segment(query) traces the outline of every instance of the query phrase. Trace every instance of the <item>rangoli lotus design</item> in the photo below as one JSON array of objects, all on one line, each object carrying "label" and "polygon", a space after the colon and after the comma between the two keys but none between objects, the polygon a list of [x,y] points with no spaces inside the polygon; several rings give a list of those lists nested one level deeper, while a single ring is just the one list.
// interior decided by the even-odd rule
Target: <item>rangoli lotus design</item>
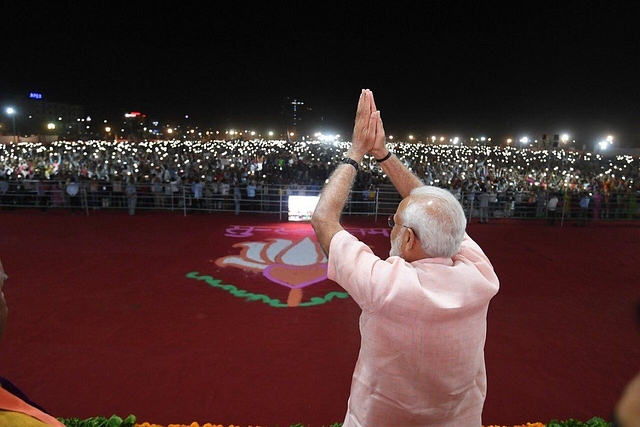
[{"label": "rangoli lotus design", "polygon": [[254,300],[260,300],[274,307],[294,307],[318,305],[324,304],[335,298],[347,298],[348,294],[344,292],[331,292],[323,297],[313,297],[303,302],[303,289],[327,279],[327,260],[318,243],[306,236],[298,240],[294,240],[278,238],[265,241],[252,241],[238,243],[232,246],[240,249],[240,253],[219,258],[214,262],[220,267],[232,267],[260,273],[271,282],[289,289],[288,299],[285,303],[270,298],[266,295],[251,293],[239,289],[233,285],[223,284],[219,281],[208,276],[200,276],[196,273],[189,273],[186,277],[201,280],[205,280],[212,286],[224,289],[236,296]]}]

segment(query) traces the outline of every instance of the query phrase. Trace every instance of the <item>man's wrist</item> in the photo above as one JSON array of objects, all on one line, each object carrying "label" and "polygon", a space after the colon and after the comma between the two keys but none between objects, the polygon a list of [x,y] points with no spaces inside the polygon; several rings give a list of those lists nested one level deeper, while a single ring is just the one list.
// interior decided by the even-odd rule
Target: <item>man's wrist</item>
[{"label": "man's wrist", "polygon": [[355,151],[353,147],[343,153],[345,158],[350,158],[359,163],[365,156],[366,152],[361,152],[357,150],[356,149]]},{"label": "man's wrist", "polygon": [[389,159],[393,154],[390,150],[387,153],[387,154],[380,158],[374,156],[374,161],[375,159],[377,163],[381,163]]},{"label": "man's wrist", "polygon": [[359,169],[359,163],[350,157],[346,156],[341,162],[343,164],[347,164],[353,166],[357,172]]}]

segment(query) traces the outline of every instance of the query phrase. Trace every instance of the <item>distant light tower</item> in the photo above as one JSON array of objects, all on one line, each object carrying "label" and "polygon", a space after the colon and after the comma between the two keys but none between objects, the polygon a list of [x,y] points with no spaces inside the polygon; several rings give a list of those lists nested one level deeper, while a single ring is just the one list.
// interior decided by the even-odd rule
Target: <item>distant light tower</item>
[{"label": "distant light tower", "polygon": [[304,105],[304,102],[294,99],[291,103],[292,106],[293,104],[293,132],[296,136],[297,134],[297,106],[300,105]]},{"label": "distant light tower", "polygon": [[10,107],[9,107],[6,109],[6,113],[12,117],[13,125],[14,143],[16,143],[16,136],[17,138],[16,130],[15,117],[16,111],[14,108]]}]

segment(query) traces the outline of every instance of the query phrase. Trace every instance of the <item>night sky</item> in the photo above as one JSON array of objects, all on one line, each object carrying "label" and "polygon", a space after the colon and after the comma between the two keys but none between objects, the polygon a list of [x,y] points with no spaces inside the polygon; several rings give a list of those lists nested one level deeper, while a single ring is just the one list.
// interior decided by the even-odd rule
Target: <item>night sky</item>
[{"label": "night sky", "polygon": [[188,2],[63,2],[22,1],[3,2],[0,99],[12,94],[42,93],[45,100],[85,105],[85,111],[98,117],[138,110],[159,121],[188,117],[191,124],[212,127],[276,128],[288,126],[292,100],[304,101],[300,115],[307,125],[349,136],[360,88],[372,88],[388,134],[406,135],[489,136],[495,138],[565,134],[587,144],[612,133],[622,145],[640,145],[640,60],[639,7],[632,2],[396,2],[271,2],[213,1],[187,7]]}]

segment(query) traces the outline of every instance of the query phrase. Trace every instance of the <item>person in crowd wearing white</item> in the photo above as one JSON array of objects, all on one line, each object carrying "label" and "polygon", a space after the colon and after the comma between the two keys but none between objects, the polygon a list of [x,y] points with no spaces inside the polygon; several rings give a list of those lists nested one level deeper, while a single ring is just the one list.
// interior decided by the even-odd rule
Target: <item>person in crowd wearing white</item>
[{"label": "person in crowd wearing white", "polygon": [[552,193],[547,204],[547,219],[549,226],[553,226],[555,222],[556,214],[557,207],[559,200],[556,194]]},{"label": "person in crowd wearing white", "polygon": [[196,178],[193,183],[192,186],[192,190],[194,197],[194,204],[196,209],[202,209],[203,207],[203,185],[200,179]]},{"label": "person in crowd wearing white", "polygon": [[78,210],[80,210],[80,198],[79,193],[80,187],[75,177],[68,181],[66,188],[66,192],[69,198],[70,207],[72,212],[74,213]]},{"label": "person in crowd wearing white", "polygon": [[253,180],[249,180],[246,187],[248,206],[249,211],[253,211],[255,209],[256,191],[257,187],[256,186],[256,182]]},{"label": "person in crowd wearing white", "polygon": [[489,204],[490,196],[487,192],[486,188],[483,188],[482,192],[478,195],[479,209],[479,223],[489,223]]}]

